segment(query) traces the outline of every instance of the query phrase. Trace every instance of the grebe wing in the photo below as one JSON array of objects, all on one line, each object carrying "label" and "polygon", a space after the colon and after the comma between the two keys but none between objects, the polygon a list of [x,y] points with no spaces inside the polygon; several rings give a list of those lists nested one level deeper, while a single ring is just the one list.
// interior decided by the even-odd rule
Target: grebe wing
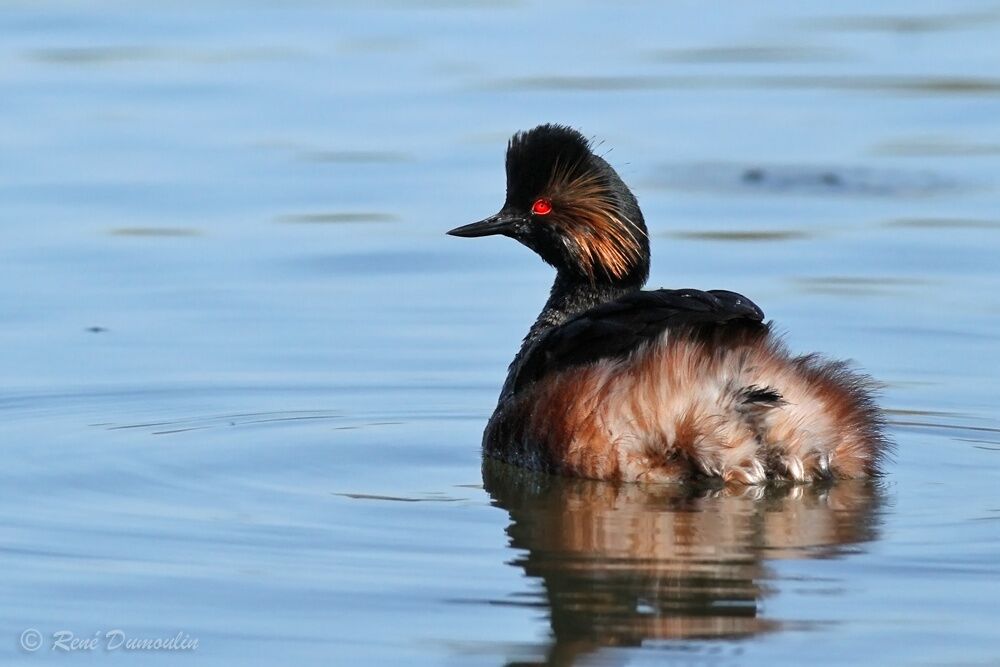
[{"label": "grebe wing", "polygon": [[[602,359],[626,356],[644,343],[671,329],[699,330],[708,333],[726,330],[766,330],[763,311],[746,296],[723,290],[661,289],[633,293],[583,312],[551,330],[530,349],[514,380],[512,389],[516,391],[550,373],[574,366],[591,363]],[[738,326],[722,327],[732,322]]]}]

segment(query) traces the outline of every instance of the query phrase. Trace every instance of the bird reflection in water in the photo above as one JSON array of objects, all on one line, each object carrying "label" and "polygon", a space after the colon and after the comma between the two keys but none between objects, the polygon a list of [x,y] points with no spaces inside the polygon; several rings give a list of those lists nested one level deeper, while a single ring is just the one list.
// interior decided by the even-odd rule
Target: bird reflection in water
[{"label": "bird reflection in water", "polygon": [[[507,529],[511,547],[520,553],[512,563],[542,583],[553,636],[544,664],[570,665],[604,647],[625,647],[677,639],[737,638],[778,630],[781,622],[760,616],[760,600],[769,595],[766,561],[778,559],[826,558],[852,552],[851,546],[876,539],[879,487],[871,481],[847,480],[828,485],[694,488],[680,485],[614,484],[536,474],[486,458],[484,465],[484,486],[496,505],[508,511],[511,522]],[[527,599],[525,604],[538,607],[538,599]]]}]

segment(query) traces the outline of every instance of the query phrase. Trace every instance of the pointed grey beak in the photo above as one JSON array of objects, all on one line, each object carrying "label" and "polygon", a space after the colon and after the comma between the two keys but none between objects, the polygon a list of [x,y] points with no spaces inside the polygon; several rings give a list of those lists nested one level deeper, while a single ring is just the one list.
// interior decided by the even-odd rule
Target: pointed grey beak
[{"label": "pointed grey beak", "polygon": [[447,232],[448,235],[472,238],[500,234],[506,234],[512,231],[516,223],[523,221],[522,217],[501,211],[495,215],[481,221],[458,227]]}]

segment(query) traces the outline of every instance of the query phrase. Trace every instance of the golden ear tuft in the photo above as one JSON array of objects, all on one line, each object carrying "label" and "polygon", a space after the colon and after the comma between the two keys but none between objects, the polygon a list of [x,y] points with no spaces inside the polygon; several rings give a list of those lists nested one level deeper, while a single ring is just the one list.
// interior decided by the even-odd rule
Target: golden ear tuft
[{"label": "golden ear tuft", "polygon": [[546,191],[557,204],[551,220],[562,227],[563,231],[578,247],[582,268],[592,281],[596,279],[597,272],[602,269],[612,278],[622,279],[642,260],[642,247],[636,234],[644,234],[635,224],[621,213],[605,184],[598,174],[581,169],[579,165],[562,165],[557,162]]}]

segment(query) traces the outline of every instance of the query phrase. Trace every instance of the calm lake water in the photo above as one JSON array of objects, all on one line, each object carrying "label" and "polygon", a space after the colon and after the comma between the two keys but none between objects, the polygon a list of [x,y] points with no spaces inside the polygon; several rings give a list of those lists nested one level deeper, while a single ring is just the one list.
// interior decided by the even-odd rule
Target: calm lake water
[{"label": "calm lake water", "polygon": [[[1000,5],[989,2],[577,2],[176,3],[14,1],[0,8],[0,310],[2,465],[0,472],[0,656],[5,664],[378,664],[397,665],[612,664],[1000,664]],[[898,452],[880,483],[721,493],[554,480],[482,463],[478,444],[511,357],[546,296],[552,271],[510,239],[454,240],[443,231],[495,212],[503,198],[503,149],[510,132],[549,121],[571,124],[597,139],[643,205],[653,242],[652,286],[727,288],[748,294],[777,322],[794,349],[852,358],[882,381]],[[106,644],[68,656],[52,646],[61,630],[86,641],[115,630],[130,638],[196,638],[195,651],[111,652]],[[27,629],[39,631],[37,652],[20,647]]]}]

